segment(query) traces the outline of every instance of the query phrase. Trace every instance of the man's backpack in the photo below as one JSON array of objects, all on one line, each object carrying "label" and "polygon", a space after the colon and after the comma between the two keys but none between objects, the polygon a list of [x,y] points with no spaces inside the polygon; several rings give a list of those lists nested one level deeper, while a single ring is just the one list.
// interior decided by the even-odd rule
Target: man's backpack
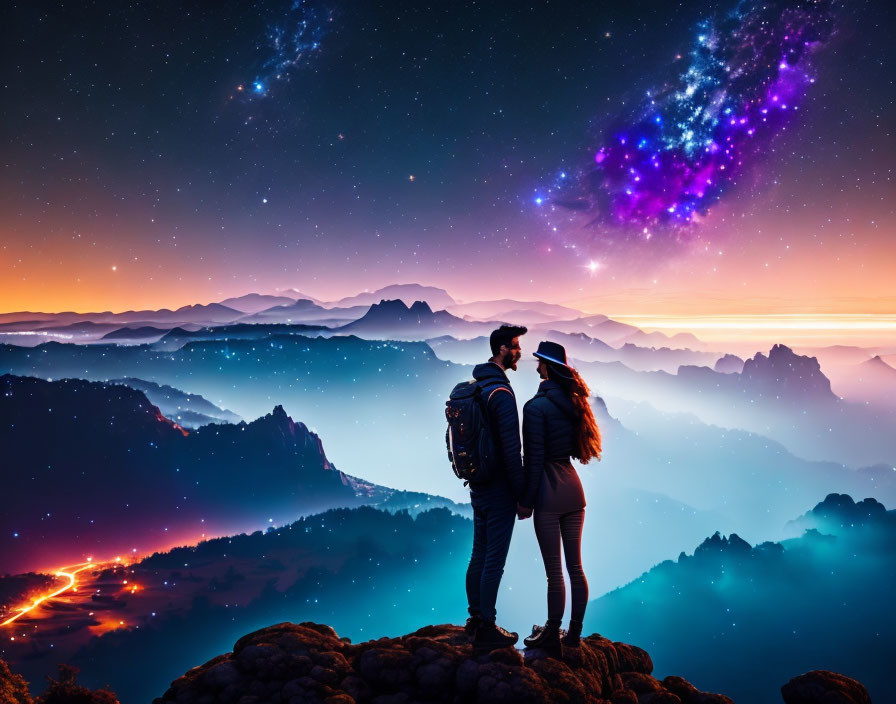
[{"label": "man's backpack", "polygon": [[455,475],[466,483],[485,483],[492,478],[497,458],[497,453],[488,414],[486,403],[483,399],[483,387],[477,380],[458,383],[452,391],[447,402],[445,411],[448,424],[446,432],[446,442],[448,454]]}]

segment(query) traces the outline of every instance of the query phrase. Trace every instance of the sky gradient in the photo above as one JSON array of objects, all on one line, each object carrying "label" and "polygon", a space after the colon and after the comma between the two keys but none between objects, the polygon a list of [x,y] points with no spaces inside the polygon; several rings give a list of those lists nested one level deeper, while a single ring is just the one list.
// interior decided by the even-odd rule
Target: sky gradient
[{"label": "sky gradient", "polygon": [[395,283],[415,282],[443,287],[461,301],[505,297],[570,303],[585,310],[615,315],[893,314],[896,300],[891,281],[896,252],[892,163],[894,151],[893,7],[879,0],[837,7],[835,33],[811,60],[814,78],[795,117],[772,136],[700,222],[681,233],[658,225],[651,241],[638,241],[624,224],[547,215],[534,199],[562,173],[587,177],[596,151],[620,120],[633,120],[646,92],[676,85],[694,49],[701,21],[726,15],[736,4],[703,2],[672,10],[667,3],[639,0],[614,9],[563,2],[546,6],[484,7],[474,3],[384,3],[363,5],[309,2],[195,3],[175,7],[104,2],[85,8],[37,2],[13,5],[4,29],[0,116],[4,146],[0,179],[0,311],[121,310],[205,303],[235,295],[293,287],[325,300]]}]

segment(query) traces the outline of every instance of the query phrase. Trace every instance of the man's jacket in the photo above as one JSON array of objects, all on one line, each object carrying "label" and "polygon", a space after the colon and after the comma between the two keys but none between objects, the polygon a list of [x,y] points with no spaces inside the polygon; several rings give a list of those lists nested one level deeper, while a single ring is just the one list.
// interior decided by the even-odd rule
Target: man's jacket
[{"label": "man's jacket", "polygon": [[[505,483],[512,494],[518,500],[522,498],[525,487],[525,477],[522,462],[518,411],[515,397],[511,389],[509,381],[503,369],[492,361],[475,366],[473,376],[483,387],[483,399],[486,405],[499,460],[495,477],[490,484]],[[476,491],[486,487],[471,486],[472,490]]]}]

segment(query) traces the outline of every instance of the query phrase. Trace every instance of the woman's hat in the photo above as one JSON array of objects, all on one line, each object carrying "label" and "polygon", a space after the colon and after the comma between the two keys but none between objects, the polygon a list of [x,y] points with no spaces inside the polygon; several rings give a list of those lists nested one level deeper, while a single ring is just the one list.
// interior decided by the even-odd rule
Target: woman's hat
[{"label": "woman's hat", "polygon": [[[566,369],[570,369],[567,359],[565,348],[558,343],[547,341],[541,341],[538,346],[537,351],[533,353],[534,356],[560,368]],[[555,369],[563,377],[572,378],[568,374],[564,373],[562,369]]]}]

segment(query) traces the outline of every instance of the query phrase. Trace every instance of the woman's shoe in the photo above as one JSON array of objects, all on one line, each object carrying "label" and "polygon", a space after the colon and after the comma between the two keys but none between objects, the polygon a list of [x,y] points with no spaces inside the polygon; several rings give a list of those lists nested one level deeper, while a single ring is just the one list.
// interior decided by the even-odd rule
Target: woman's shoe
[{"label": "woman's shoe", "polygon": [[481,616],[477,615],[472,615],[465,620],[464,630],[466,635],[471,638],[475,637],[478,630],[484,622]]},{"label": "woman's shoe", "polygon": [[533,626],[533,631],[531,635],[524,639],[524,643],[527,648],[535,648],[544,649],[550,651],[559,651],[561,646],[560,639],[560,624],[549,620],[544,627],[538,626]]},{"label": "woman's shoe", "polygon": [[568,632],[561,638],[561,642],[564,646],[573,647],[579,647],[581,643],[582,622],[572,621],[571,619]]}]

